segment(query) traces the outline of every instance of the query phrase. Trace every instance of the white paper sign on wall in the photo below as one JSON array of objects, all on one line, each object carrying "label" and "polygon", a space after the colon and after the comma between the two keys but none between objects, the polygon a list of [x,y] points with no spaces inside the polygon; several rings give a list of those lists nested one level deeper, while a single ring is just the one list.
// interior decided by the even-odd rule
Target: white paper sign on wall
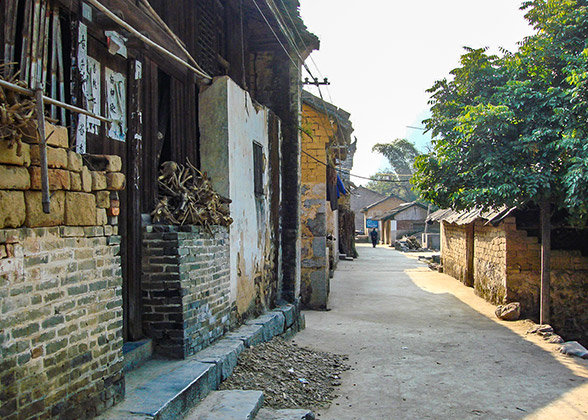
[{"label": "white paper sign on wall", "polygon": [[124,75],[114,71],[107,67],[105,69],[107,118],[113,121],[109,124],[108,137],[123,142],[126,140],[127,127],[126,80]]},{"label": "white paper sign on wall", "polygon": [[[87,61],[87,110],[97,115],[101,115],[101,70],[100,63],[92,57],[88,56]],[[97,118],[87,116],[87,132],[98,136],[101,123]]]}]

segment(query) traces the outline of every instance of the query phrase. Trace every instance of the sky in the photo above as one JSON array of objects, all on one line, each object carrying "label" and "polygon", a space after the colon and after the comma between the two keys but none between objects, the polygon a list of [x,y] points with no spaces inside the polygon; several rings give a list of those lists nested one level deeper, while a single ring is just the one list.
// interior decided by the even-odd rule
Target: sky
[{"label": "sky", "polygon": [[[352,173],[363,176],[370,176],[387,166],[386,161],[381,155],[371,152],[373,144],[392,141],[397,138],[409,138],[423,153],[430,143],[430,136],[422,131],[408,127],[423,127],[422,120],[427,118],[429,110],[427,90],[438,80],[448,77],[451,70],[457,67],[465,46],[476,48],[489,47],[491,52],[499,55],[499,48],[516,51],[518,42],[534,32],[524,18],[524,11],[519,10],[520,0],[300,0],[302,17],[309,31],[320,37],[321,47],[306,62],[316,77],[328,77],[331,86],[320,88],[326,100],[351,113],[351,121],[355,130],[352,135],[359,139]],[[357,184],[364,184],[369,181],[351,178]],[[317,96],[316,87],[306,87]]]}]

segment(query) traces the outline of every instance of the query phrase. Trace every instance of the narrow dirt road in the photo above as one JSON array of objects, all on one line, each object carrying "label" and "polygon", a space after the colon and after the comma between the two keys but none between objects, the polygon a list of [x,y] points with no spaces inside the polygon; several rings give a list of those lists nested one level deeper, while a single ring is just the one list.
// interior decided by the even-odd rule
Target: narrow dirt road
[{"label": "narrow dirt road", "polygon": [[556,346],[526,332],[530,325],[528,321],[506,322],[496,319],[493,314],[494,307],[474,295],[472,290],[446,275],[433,272],[415,259],[386,247],[359,246],[360,257],[352,262],[341,262],[331,285],[330,312],[306,312],[306,329],[295,337],[296,343],[318,350],[349,354],[352,369],[344,374],[338,397],[328,410],[319,411],[319,420],[429,419],[489,419],[493,420],[536,419],[563,420],[588,419],[588,361],[561,355],[556,352]]}]

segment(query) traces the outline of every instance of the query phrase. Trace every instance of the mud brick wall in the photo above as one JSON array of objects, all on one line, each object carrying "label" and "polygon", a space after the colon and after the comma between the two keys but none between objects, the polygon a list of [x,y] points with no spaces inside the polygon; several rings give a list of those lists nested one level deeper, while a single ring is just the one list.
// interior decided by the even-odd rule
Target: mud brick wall
[{"label": "mud brick wall", "polygon": [[143,266],[142,289],[144,311],[143,316],[144,332],[155,342],[155,351],[160,354],[176,358],[185,358],[197,352],[222,336],[230,328],[231,320],[228,229],[223,227],[211,227],[212,236],[205,228],[194,226],[174,226],[150,225],[145,227],[143,242]]},{"label": "mud brick wall", "polygon": [[507,244],[507,231],[516,230],[516,223],[514,218],[508,218],[498,226],[486,225],[484,221],[476,221],[474,225],[474,256],[473,261],[474,283],[474,287],[476,294],[495,304],[502,304],[507,300],[506,281],[506,274],[507,256],[506,252]]},{"label": "mud brick wall", "polygon": [[443,272],[465,283],[467,267],[466,266],[466,243],[467,235],[465,226],[461,225],[449,224],[442,221],[441,249],[441,253],[443,268]]},{"label": "mud brick wall", "polygon": [[122,399],[124,395],[122,317],[120,242],[116,227],[107,225],[90,227],[58,227],[7,229],[0,230],[0,369],[1,397],[0,418],[5,420],[20,419],[84,419],[93,417]]},{"label": "mud brick wall", "polygon": [[[497,226],[488,226],[482,221],[475,222],[474,233],[474,287],[477,294],[492,303],[520,302],[522,316],[537,319],[539,315],[540,299],[541,247],[537,237],[529,237],[526,231],[517,230],[515,218],[507,218]],[[552,250],[551,255],[551,291],[550,324],[566,339],[575,339],[588,344],[588,257],[582,255],[580,251]],[[466,227],[443,223],[442,250],[444,272],[461,280],[466,272]]]},{"label": "mud brick wall", "polygon": [[[550,322],[557,332],[569,340],[578,340],[588,345],[588,257],[582,255],[580,251],[552,250],[551,255],[551,292]],[[528,237],[525,231],[509,230],[508,235],[507,260],[507,301],[520,301],[523,315],[527,317],[538,319],[540,304],[540,286],[541,256],[540,245],[536,237]]]}]

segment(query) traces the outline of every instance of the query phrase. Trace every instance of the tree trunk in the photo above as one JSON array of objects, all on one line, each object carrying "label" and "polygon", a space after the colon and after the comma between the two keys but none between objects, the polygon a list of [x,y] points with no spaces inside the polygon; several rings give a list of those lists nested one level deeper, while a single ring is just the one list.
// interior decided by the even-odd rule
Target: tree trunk
[{"label": "tree trunk", "polygon": [[545,200],[540,203],[541,240],[541,292],[540,315],[540,324],[544,324],[549,323],[550,307],[550,263],[551,241],[551,221],[550,206],[549,201]]}]

